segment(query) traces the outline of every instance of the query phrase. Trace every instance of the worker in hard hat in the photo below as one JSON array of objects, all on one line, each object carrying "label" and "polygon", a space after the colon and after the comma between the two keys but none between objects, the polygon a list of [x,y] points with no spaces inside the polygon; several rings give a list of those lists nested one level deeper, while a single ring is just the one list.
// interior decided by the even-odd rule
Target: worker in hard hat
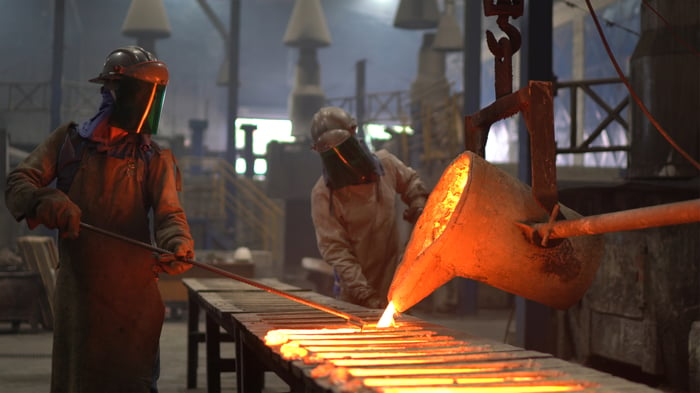
[{"label": "worker in hard hat", "polygon": [[[157,392],[158,349],[165,308],[157,284],[158,273],[180,274],[193,266],[181,260],[194,257],[194,244],[178,194],[181,180],[175,159],[170,150],[160,148],[151,138],[157,131],[168,78],[167,66],[146,50],[136,46],[125,46],[109,52],[100,75],[90,81],[101,84],[102,103],[94,117],[80,124],[71,122],[58,127],[8,175],[5,192],[7,208],[18,221],[26,218],[31,229],[40,224],[59,231],[59,258],[54,305],[54,332],[51,392]],[[150,250],[88,230],[81,230],[81,222],[150,244],[153,237],[157,246],[173,252],[170,257],[155,259]],[[150,229],[149,211],[153,220],[153,233]]]},{"label": "worker in hard hat", "polygon": [[312,148],[320,154],[324,171],[311,191],[311,209],[319,251],[324,260],[333,267],[340,291],[339,299],[371,308],[385,308],[387,304],[387,292],[402,251],[399,234],[397,214],[397,194],[406,205],[403,218],[413,224],[417,220],[426,202],[428,191],[415,171],[386,150],[380,150],[373,154],[356,134],[357,124],[354,118],[340,107],[323,107],[313,117],[311,123]]}]

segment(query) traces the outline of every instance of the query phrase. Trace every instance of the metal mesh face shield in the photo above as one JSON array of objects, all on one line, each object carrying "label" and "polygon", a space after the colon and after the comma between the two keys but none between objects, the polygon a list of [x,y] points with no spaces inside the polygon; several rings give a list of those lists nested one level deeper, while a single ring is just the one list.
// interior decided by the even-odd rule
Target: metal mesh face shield
[{"label": "metal mesh face shield", "polygon": [[324,169],[324,173],[328,186],[333,189],[338,189],[350,185],[355,185],[376,182],[381,174],[381,167],[377,159],[354,137],[350,137],[337,145],[320,152]]},{"label": "metal mesh face shield", "polygon": [[115,91],[115,105],[114,110],[110,118],[110,125],[120,128],[131,133],[141,133],[156,134],[158,127],[166,90],[166,85],[155,82],[146,81],[129,77],[123,77],[119,82],[119,86]]}]

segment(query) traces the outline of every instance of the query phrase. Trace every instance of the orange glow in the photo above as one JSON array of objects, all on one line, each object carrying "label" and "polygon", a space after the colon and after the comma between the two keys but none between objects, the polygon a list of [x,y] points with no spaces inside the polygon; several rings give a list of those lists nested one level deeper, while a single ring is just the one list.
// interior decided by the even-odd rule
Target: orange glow
[{"label": "orange glow", "polygon": [[395,327],[394,315],[395,313],[395,307],[393,302],[389,302],[389,303],[377,324],[376,327],[379,328]]},{"label": "orange glow", "polygon": [[[341,346],[324,346],[304,345],[309,351],[321,354],[331,351],[335,352],[352,351],[357,351],[363,349],[353,345]],[[431,348],[435,347],[434,343],[426,343],[419,345],[408,346],[402,343],[388,344],[379,345],[377,344],[361,344],[367,346],[371,346],[371,350],[404,350],[408,348],[423,348],[427,347]],[[457,341],[445,341],[437,343],[437,344],[445,346],[452,345],[458,345],[463,343]]]},{"label": "orange glow", "polygon": [[470,153],[464,153],[449,165],[429,196],[424,209],[414,228],[401,261],[394,275],[388,296],[389,300],[394,303],[395,311],[399,313],[404,312],[457,275],[457,271],[450,265],[462,260],[463,255],[458,250],[462,248],[463,244],[443,250],[449,258],[435,258],[434,249],[445,241],[449,242],[453,237],[449,227],[454,224],[461,224],[464,203],[468,199],[472,172],[472,161]]},{"label": "orange glow", "polygon": [[[545,371],[541,370],[536,372],[522,371],[516,370],[531,367],[531,361],[500,361],[496,362],[473,363],[468,366],[447,366],[437,367],[433,365],[422,367],[393,367],[371,368],[367,367],[357,368],[351,367],[347,369],[348,373],[356,377],[398,376],[417,375],[431,375],[451,373],[463,374],[476,373],[482,374],[489,373],[493,376],[494,371],[513,376],[526,376],[534,374],[542,376],[558,376],[563,374],[558,371]],[[337,368],[346,368],[334,365],[343,362],[336,360],[335,361],[320,364],[313,369],[311,373],[311,377],[318,378],[327,376]],[[354,362],[361,365],[365,363],[360,360]]]},{"label": "orange glow", "polygon": [[475,384],[492,383],[515,382],[529,382],[543,378],[529,377],[513,378],[493,376],[491,377],[470,377],[466,378],[444,377],[428,377],[406,378],[367,378],[363,379],[363,383],[367,386],[409,386],[459,384]]},{"label": "orange glow", "polygon": [[328,376],[335,368],[335,366],[329,363],[325,363],[317,366],[312,370],[310,374],[312,378],[320,378]]},{"label": "orange glow", "polygon": [[506,359],[513,356],[506,353],[499,355],[496,353],[478,353],[476,354],[467,354],[440,356],[425,356],[417,358],[402,358],[380,359],[341,359],[333,360],[333,364],[337,366],[345,366],[349,367],[354,366],[388,366],[428,364],[439,363],[454,361],[496,360],[499,359]]},{"label": "orange glow", "polygon": [[391,351],[384,352],[378,351],[363,351],[361,346],[351,351],[330,351],[334,348],[327,349],[331,352],[315,352],[315,355],[321,358],[329,360],[336,359],[361,359],[384,358],[389,358],[389,360],[396,360],[397,358],[417,356],[422,356],[446,354],[453,354],[465,352],[473,352],[483,350],[483,348],[477,347],[461,347],[455,346],[455,347],[423,349],[419,351],[413,350],[403,350],[399,352]]},{"label": "orange glow", "polygon": [[[581,391],[585,389],[584,385],[577,384],[572,385],[546,385],[542,386],[536,385],[514,386],[465,386],[457,387],[447,386],[443,387],[439,386],[430,386],[428,390],[432,393],[452,393],[456,392],[473,393],[530,393],[563,392]],[[426,386],[405,386],[403,387],[380,387],[378,391],[385,393],[399,393],[426,392]]]},{"label": "orange glow", "polygon": [[[475,367],[467,367],[463,366],[455,367],[420,367],[384,368],[348,368],[348,372],[352,375],[356,377],[399,376],[414,376],[425,375],[448,374],[456,374],[479,373],[492,372],[488,375],[497,375],[499,380],[504,380],[507,378],[510,380],[516,380],[520,378],[523,380],[532,380],[549,376],[557,375],[560,373],[550,372],[528,372],[506,371],[507,367],[502,364],[489,365],[481,364]],[[493,373],[494,370],[503,372],[499,374]],[[505,376],[512,375],[509,377]]]},{"label": "orange glow", "polygon": [[330,381],[334,384],[346,383],[351,377],[348,372],[346,368],[334,368],[329,375],[329,377]]},{"label": "orange glow", "polygon": [[267,346],[280,345],[288,341],[296,339],[300,337],[306,337],[309,335],[331,334],[338,333],[351,333],[360,332],[360,328],[340,328],[336,329],[277,329],[268,331],[264,339]]},{"label": "orange glow", "polygon": [[420,330],[420,327],[414,326],[408,326],[388,331],[383,329],[373,329],[372,326],[366,326],[361,329],[357,328],[316,329],[277,329],[268,331],[264,339],[267,346],[280,345],[288,341],[295,340],[317,340],[340,339],[356,339],[360,333],[363,338],[400,338],[405,337],[409,339],[412,337],[421,337],[434,336],[436,332],[428,330]]},{"label": "orange glow", "polygon": [[[343,391],[356,391],[366,387],[384,393],[438,392],[502,393],[571,392],[583,390],[594,384],[569,380],[560,380],[565,374],[556,370],[526,370],[534,367],[531,359],[527,360],[513,359],[511,353],[494,351],[490,346],[473,346],[449,336],[441,336],[432,331],[340,328],[336,329],[282,329],[269,331],[265,337],[267,345],[280,345],[279,350],[284,359],[291,360],[301,359],[306,364],[318,364],[311,372],[312,378],[328,378],[327,382]],[[466,365],[453,363],[468,361]],[[554,382],[548,378],[557,378]]]},{"label": "orange glow", "polygon": [[434,204],[428,204],[435,208],[424,212],[423,216],[430,219],[433,223],[431,232],[427,234],[427,227],[424,233],[423,245],[421,249],[424,249],[431,245],[435,240],[441,236],[450,220],[458,204],[465,189],[469,176],[469,164],[462,166],[452,166],[447,170],[451,170],[449,178],[453,179],[445,190],[433,190],[433,194],[438,191],[436,198],[441,202]]},{"label": "orange glow", "polygon": [[406,347],[410,344],[423,344],[426,346],[435,346],[436,344],[445,345],[459,345],[465,343],[447,336],[421,337],[393,337],[367,338],[363,335],[356,339],[346,339],[338,340],[331,338],[325,339],[321,338],[317,339],[300,339],[296,340],[300,345],[311,346],[329,346],[335,348],[348,345],[356,349],[363,349],[357,346],[367,346],[373,348],[380,345],[383,349],[386,346]]},{"label": "orange glow", "polygon": [[[322,334],[292,334],[288,333],[284,336],[292,340],[305,341],[311,343],[319,341],[330,340],[337,342],[344,340],[351,340],[359,338],[366,339],[394,339],[395,341],[405,339],[422,338],[424,342],[428,338],[440,337],[443,338],[448,336],[434,336],[430,334],[420,334],[420,332],[412,332],[389,330],[384,331],[381,333],[362,331],[358,330],[352,334]],[[430,332],[434,334],[436,332]]]},{"label": "orange glow", "polygon": [[304,357],[308,355],[308,350],[300,347],[297,343],[292,342],[284,344],[280,347],[280,351],[282,355],[285,359],[299,359]]}]

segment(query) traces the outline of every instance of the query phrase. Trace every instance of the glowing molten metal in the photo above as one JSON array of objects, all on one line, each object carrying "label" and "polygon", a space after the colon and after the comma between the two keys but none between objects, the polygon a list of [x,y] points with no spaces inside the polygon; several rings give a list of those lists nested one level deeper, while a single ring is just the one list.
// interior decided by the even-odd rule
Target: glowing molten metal
[{"label": "glowing molten metal", "polygon": [[396,326],[394,321],[395,307],[393,302],[389,302],[387,307],[381,317],[376,326],[378,328],[394,327]]},{"label": "glowing molten metal", "polygon": [[[530,187],[471,152],[465,152],[456,158],[446,169],[428,197],[425,207],[413,230],[400,264],[395,272],[388,296],[398,313],[404,312],[455,277],[469,278],[557,309],[566,309],[579,300],[591,284],[603,253],[603,239],[595,236],[580,236],[563,239],[544,247],[527,239],[520,227],[524,223],[547,223],[550,215],[535,199]],[[568,220],[582,216],[559,203],[559,214]]]},{"label": "glowing molten metal", "polygon": [[[508,352],[502,352],[485,343],[474,343],[422,328],[421,325],[394,321],[394,310],[390,304],[377,326],[366,325],[361,328],[288,329],[270,330],[265,337],[265,342],[288,360],[300,359],[306,364],[316,365],[309,375],[317,380],[322,378],[342,392],[366,391],[381,392],[477,392],[488,393],[511,392],[560,392],[579,391],[595,384],[573,380],[559,369],[540,369],[536,362],[515,358]],[[391,330],[381,326],[392,326]]]}]

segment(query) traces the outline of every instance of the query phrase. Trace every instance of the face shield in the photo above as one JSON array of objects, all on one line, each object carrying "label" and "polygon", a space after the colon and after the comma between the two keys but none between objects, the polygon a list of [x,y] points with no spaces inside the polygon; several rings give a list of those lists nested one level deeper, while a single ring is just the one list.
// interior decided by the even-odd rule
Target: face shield
[{"label": "face shield", "polygon": [[115,90],[115,106],[110,118],[110,125],[120,128],[131,133],[141,133],[156,134],[163,105],[168,77],[167,69],[162,62],[147,62],[135,65],[126,69],[123,75],[117,82]]},{"label": "face shield", "polygon": [[381,174],[383,174],[381,166],[377,158],[356,138],[348,130],[337,129],[328,131],[322,134],[313,148],[320,153],[323,165],[325,179],[328,186],[333,189],[339,189],[346,186],[376,182]]}]

